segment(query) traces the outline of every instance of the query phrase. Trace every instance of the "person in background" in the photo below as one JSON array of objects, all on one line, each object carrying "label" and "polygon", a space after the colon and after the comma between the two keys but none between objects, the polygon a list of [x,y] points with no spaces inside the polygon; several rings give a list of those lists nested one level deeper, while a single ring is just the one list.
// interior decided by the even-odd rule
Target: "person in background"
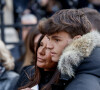
[{"label": "person in background", "polygon": [[[25,46],[25,50],[26,49],[23,55],[21,56],[23,57],[19,57],[21,58],[16,62],[15,66],[16,64],[15,68],[15,71],[19,73],[20,73],[23,68],[30,65],[34,65],[34,60],[32,60],[36,57],[34,56],[35,54],[37,43],[41,35],[38,29],[36,28],[38,27],[35,27],[31,29],[28,33],[26,37],[24,42]],[[33,53],[32,51],[31,53],[30,45],[30,43],[34,49]],[[32,43],[33,44],[31,44],[31,43]]]},{"label": "person in background", "polygon": [[29,7],[28,6],[29,1],[32,1],[30,0],[12,0],[13,2],[12,1],[13,5],[13,10],[14,18],[14,22],[15,24],[19,23],[19,19],[21,14],[23,14],[24,10]]},{"label": "person in background", "polygon": [[14,63],[14,59],[11,55],[9,51],[6,47],[2,40],[0,40],[0,64],[1,62],[6,69],[7,70],[13,70],[15,65]]},{"label": "person in background", "polygon": [[82,8],[88,7],[89,8],[96,9],[99,13],[100,11],[100,0],[78,0],[78,4],[76,8],[79,8],[77,9]]},{"label": "person in background", "polygon": [[[80,1],[84,1],[82,0],[58,0],[61,4],[63,9],[65,9],[76,8],[79,2]],[[83,4],[87,3],[86,2],[86,0],[85,1]]]},{"label": "person in background", "polygon": [[[10,50],[12,55],[15,59],[16,62],[25,52],[24,42],[26,37],[28,33],[34,26],[29,26],[26,27],[25,25],[22,29],[22,44],[17,45],[13,46],[15,47]],[[28,25],[30,24],[35,25],[37,24],[37,19],[34,15],[28,14],[27,15],[23,15],[21,18],[21,22],[23,25],[27,24]]]},{"label": "person in background", "polygon": [[62,8],[60,3],[58,2],[60,1],[54,0],[35,0],[30,2],[29,1],[29,6],[24,12],[24,13],[28,12],[26,13],[31,13],[35,15],[38,19],[39,20],[41,20],[43,18],[47,18],[53,15],[54,13]]},{"label": "person in background", "polygon": [[19,76],[18,74],[10,70],[13,70],[15,65],[14,63],[14,59],[11,55],[10,52],[6,47],[4,43],[0,40],[0,90],[14,90],[14,88],[18,80]]},{"label": "person in background", "polygon": [[87,0],[91,3],[87,6],[94,9],[96,9],[99,13],[100,11],[100,0]]},{"label": "person in background", "polygon": [[83,8],[79,9],[79,10],[83,11],[91,23],[92,24],[92,28],[95,30],[98,30],[100,33],[100,14],[97,10],[89,8]]},{"label": "person in background", "polygon": [[[35,15],[30,14],[26,14],[22,16],[21,21],[22,25],[31,25],[29,24],[33,25],[31,24],[36,25],[38,23],[37,18]],[[22,40],[24,41],[28,33],[32,28],[32,26],[24,26],[22,29]]]}]

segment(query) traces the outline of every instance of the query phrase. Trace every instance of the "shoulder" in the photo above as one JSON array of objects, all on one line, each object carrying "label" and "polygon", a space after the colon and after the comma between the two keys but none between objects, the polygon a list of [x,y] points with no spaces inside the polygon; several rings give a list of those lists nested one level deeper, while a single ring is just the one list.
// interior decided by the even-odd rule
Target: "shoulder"
[{"label": "shoulder", "polygon": [[22,75],[23,74],[27,75],[31,78],[33,75],[35,70],[33,65],[29,65],[31,66],[27,66],[22,69],[21,74]]},{"label": "shoulder", "polygon": [[93,57],[98,56],[100,59],[100,53],[99,55],[100,51],[100,47],[95,47],[97,48],[94,48],[90,56],[91,57]]},{"label": "shoulder", "polygon": [[35,69],[34,71],[34,66],[31,65],[31,66],[24,67],[21,72],[20,75],[19,79],[17,83],[17,87],[20,87],[25,85],[28,84],[28,83],[31,79],[33,77],[34,73]]},{"label": "shoulder", "polygon": [[100,84],[99,86],[100,80],[98,77],[97,77],[93,75],[89,74],[80,74],[76,75],[76,77],[71,81],[73,82],[69,83],[69,85],[64,89],[67,90],[99,90],[100,88]]}]

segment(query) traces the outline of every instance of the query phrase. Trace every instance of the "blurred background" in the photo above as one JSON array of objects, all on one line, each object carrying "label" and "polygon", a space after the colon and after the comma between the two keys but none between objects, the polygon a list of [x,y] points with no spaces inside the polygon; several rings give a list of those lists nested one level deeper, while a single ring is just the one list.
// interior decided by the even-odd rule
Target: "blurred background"
[{"label": "blurred background", "polygon": [[[23,41],[25,38],[26,37],[21,34],[24,34],[22,33],[27,34],[28,30],[30,29],[29,26],[33,26],[39,22],[39,20],[44,19],[42,18],[47,18],[51,16],[57,11],[61,10],[61,9],[78,8],[88,7],[91,8],[95,9],[100,12],[100,0],[0,0],[0,37],[4,42],[6,44],[7,48],[11,50],[14,46],[15,45],[22,45]],[[27,26],[22,26],[25,25]]]},{"label": "blurred background", "polygon": [[[23,59],[22,62],[21,59],[23,58],[23,54],[25,57],[26,46],[25,48],[25,43],[27,43],[27,42],[26,38],[30,30],[33,29],[34,31],[34,28],[38,23],[41,19],[49,18],[51,16],[56,12],[62,9],[66,9],[75,8],[77,9],[85,7],[91,8],[97,10],[99,13],[100,11],[100,0],[0,0],[0,38],[1,40],[4,44],[11,54],[11,55],[14,59],[15,67],[13,70],[16,74],[15,77],[19,75],[21,68],[20,69],[18,68],[22,66]],[[4,69],[3,70],[2,65],[0,65],[0,76]],[[2,64],[1,62],[0,60],[0,64]],[[3,51],[1,50],[0,50],[1,52]],[[2,47],[1,45],[0,47]],[[1,77],[0,79],[1,81]]]}]

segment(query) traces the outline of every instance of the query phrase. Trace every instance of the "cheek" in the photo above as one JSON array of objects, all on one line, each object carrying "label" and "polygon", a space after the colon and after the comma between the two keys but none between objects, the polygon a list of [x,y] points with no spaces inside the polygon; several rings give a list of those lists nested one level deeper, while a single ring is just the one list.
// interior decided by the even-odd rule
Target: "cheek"
[{"label": "cheek", "polygon": [[68,40],[67,40],[61,43],[61,49],[62,51],[70,44],[72,40],[70,39]]},{"label": "cheek", "polygon": [[45,57],[46,63],[48,63],[52,61],[51,57],[51,53],[47,51],[45,56],[47,57]]},{"label": "cheek", "polygon": [[39,55],[39,48],[37,51],[37,58]]},{"label": "cheek", "polygon": [[51,57],[52,56],[48,55],[45,57],[46,63],[47,65],[50,61],[51,63]]},{"label": "cheek", "polygon": [[46,61],[42,62],[37,61],[37,66],[40,68],[45,68],[46,63],[44,62]]},{"label": "cheek", "polygon": [[65,48],[66,47],[69,45],[67,43],[63,44],[65,43],[61,43],[61,44],[57,49],[60,56]]},{"label": "cheek", "polygon": [[49,69],[52,69],[57,66],[57,63],[52,61],[50,58],[48,62],[47,62],[45,67]]}]

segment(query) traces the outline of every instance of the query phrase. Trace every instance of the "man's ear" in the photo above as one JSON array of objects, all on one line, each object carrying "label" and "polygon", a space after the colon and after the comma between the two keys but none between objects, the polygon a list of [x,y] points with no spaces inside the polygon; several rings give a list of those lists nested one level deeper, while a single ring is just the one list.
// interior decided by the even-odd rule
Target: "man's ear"
[{"label": "man's ear", "polygon": [[75,40],[81,37],[81,35],[78,35],[73,38]]}]

